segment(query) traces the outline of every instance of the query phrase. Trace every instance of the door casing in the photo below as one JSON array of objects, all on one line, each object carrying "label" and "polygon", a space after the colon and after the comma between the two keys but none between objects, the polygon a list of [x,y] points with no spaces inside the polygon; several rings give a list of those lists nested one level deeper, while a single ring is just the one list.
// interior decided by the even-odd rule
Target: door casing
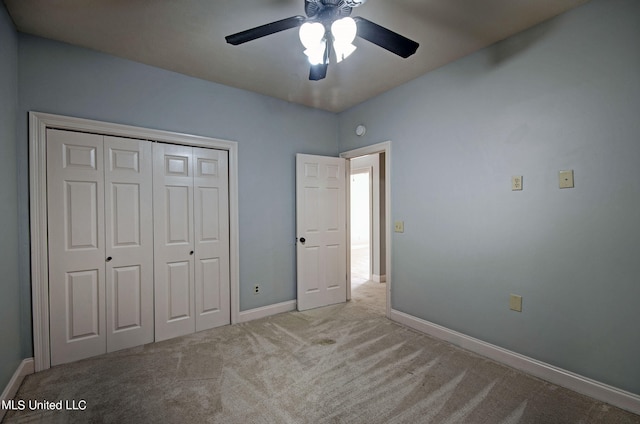
[{"label": "door casing", "polygon": [[49,315],[48,242],[47,205],[46,144],[46,129],[52,128],[101,134],[111,136],[144,139],[181,145],[210,148],[229,151],[229,219],[231,324],[237,323],[239,315],[239,241],[238,218],[238,151],[237,142],[206,137],[104,122],[37,112],[29,112],[29,135],[30,219],[32,316],[33,328],[34,366],[36,372],[50,368]]}]

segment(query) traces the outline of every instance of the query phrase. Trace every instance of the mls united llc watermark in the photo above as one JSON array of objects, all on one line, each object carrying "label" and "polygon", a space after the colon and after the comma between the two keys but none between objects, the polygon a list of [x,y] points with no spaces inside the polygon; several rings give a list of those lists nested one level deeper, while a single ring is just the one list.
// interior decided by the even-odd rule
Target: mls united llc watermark
[{"label": "mls united llc watermark", "polygon": [[60,400],[56,401],[40,400],[1,400],[1,408],[5,410],[21,411],[28,410],[34,411],[38,410],[79,411],[83,411],[87,408],[87,404],[85,400]]}]

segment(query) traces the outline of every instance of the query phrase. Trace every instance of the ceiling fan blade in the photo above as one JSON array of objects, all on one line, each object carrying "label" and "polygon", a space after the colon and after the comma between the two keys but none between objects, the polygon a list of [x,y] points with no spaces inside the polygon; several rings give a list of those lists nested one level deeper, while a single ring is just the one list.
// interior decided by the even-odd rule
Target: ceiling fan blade
[{"label": "ceiling fan blade", "polygon": [[234,34],[224,37],[229,44],[237,45],[279,32],[301,26],[307,19],[303,16],[298,15],[253,28]]},{"label": "ceiling fan blade", "polygon": [[309,80],[316,81],[320,80],[325,78],[327,74],[328,64],[324,63],[326,64],[312,65],[310,69]]},{"label": "ceiling fan blade", "polygon": [[329,61],[329,57],[333,48],[331,39],[328,39],[326,44],[324,53],[323,58],[323,62],[320,64],[312,65],[310,69],[309,80],[316,81],[326,78],[328,67]]},{"label": "ceiling fan blade", "polygon": [[411,56],[417,51],[419,44],[412,40],[361,17],[354,17],[357,27],[357,35],[362,38],[404,58]]}]

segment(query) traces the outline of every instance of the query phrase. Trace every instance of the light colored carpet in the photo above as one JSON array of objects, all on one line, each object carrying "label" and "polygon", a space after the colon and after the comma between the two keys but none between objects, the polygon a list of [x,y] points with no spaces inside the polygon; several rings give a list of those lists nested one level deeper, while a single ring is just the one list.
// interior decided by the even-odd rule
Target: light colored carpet
[{"label": "light colored carpet", "polygon": [[353,289],[369,281],[370,275],[370,256],[369,245],[351,245],[351,283]]},{"label": "light colored carpet", "polygon": [[575,423],[640,424],[640,417],[537,379],[398,325],[383,317],[385,285],[368,282],[354,290],[352,302],[300,313],[293,312],[243,324],[225,327],[64,365],[27,377],[15,398],[25,400],[86,400],[86,411],[9,411],[5,423],[41,422],[46,423],[385,423],[503,423]]}]

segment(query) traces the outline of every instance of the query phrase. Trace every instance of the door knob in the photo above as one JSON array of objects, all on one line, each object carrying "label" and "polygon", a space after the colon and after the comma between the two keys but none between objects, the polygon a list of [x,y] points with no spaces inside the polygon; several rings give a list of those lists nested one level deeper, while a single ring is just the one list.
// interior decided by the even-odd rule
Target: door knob
[{"label": "door knob", "polygon": [[193,255],[194,253],[193,249],[191,252],[190,250],[190,255]]},{"label": "door knob", "polygon": [[304,245],[306,241],[307,240],[303,237],[301,237],[300,240],[300,242]]},{"label": "door knob", "polygon": [[109,262],[113,259],[110,255],[109,257],[106,258],[106,261]]}]

